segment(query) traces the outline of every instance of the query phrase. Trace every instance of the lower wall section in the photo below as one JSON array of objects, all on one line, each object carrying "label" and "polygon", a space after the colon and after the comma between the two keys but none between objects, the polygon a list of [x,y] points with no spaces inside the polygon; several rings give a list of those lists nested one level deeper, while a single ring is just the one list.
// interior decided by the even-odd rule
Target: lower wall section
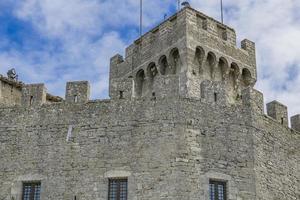
[{"label": "lower wall section", "polygon": [[193,99],[168,99],[128,101],[124,99],[111,101],[91,102],[84,104],[55,104],[24,108],[19,107],[0,109],[0,116],[5,116],[0,122],[0,200],[21,200],[23,183],[41,181],[41,200],[70,200],[74,199],[79,200],[108,200],[109,179],[116,178],[126,178],[128,182],[128,200],[209,200],[209,181],[222,181],[226,186],[227,200],[277,199],[297,199],[298,191],[296,187],[300,172],[294,167],[299,163],[298,136],[292,134],[285,137],[280,133],[287,133],[288,129],[282,129],[278,126],[274,132],[266,131],[275,126],[272,122],[263,125],[267,129],[258,129],[263,123],[267,123],[269,119],[259,124],[251,124],[251,119],[248,113],[237,106],[234,107],[216,103],[212,104]]}]

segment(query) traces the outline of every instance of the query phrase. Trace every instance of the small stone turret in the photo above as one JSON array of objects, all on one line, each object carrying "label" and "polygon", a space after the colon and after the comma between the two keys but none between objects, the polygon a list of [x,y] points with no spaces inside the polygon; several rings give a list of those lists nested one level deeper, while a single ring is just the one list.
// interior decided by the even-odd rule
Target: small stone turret
[{"label": "small stone turret", "polygon": [[277,121],[281,124],[285,126],[288,126],[288,113],[287,106],[284,105],[277,101],[273,101],[267,104],[267,114],[271,117]]},{"label": "small stone turret", "polygon": [[68,82],[66,86],[66,94],[65,98],[66,102],[71,103],[85,103],[89,101],[90,95],[90,85],[88,81],[78,81],[74,82]]},{"label": "small stone turret", "polygon": [[299,132],[300,132],[300,114],[296,115],[292,117],[291,118],[291,128]]},{"label": "small stone turret", "polygon": [[34,106],[41,105],[45,103],[46,103],[46,99],[47,91],[44,85],[45,84],[28,84],[30,85],[25,85],[22,89],[22,105],[27,106]]}]

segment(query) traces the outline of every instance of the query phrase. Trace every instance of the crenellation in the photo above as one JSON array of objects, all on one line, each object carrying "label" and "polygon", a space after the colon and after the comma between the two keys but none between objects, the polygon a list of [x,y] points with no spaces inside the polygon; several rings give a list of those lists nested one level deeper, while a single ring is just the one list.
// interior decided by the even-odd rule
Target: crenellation
[{"label": "crenellation", "polygon": [[44,84],[40,83],[41,84],[31,84],[25,85],[22,89],[22,99],[21,104],[24,106],[38,106],[46,103],[47,99],[46,100],[47,93],[47,89],[46,89]]},{"label": "crenellation", "polygon": [[299,132],[300,132],[300,114],[296,115],[291,117],[291,128]]},{"label": "crenellation", "polygon": [[267,104],[267,114],[278,122],[282,125],[284,126],[288,126],[288,111],[286,106],[277,101],[273,101]]},{"label": "crenellation", "polygon": [[243,90],[242,91],[242,97],[243,105],[245,108],[246,109],[251,109],[250,111],[255,114],[262,115],[264,115],[264,98],[263,93],[251,87],[248,87]]},{"label": "crenellation", "polygon": [[90,95],[90,85],[88,81],[78,81],[74,82],[68,82],[66,85],[66,94],[65,98],[66,102],[71,103],[85,103],[89,101]]}]

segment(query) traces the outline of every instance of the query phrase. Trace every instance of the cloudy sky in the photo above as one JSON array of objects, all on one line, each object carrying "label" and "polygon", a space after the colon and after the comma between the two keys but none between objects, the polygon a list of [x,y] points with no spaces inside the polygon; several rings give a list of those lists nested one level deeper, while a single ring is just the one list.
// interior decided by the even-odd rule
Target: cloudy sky
[{"label": "cloudy sky", "polygon": [[[21,80],[27,83],[44,82],[50,92],[56,95],[64,96],[65,81],[74,80],[89,80],[92,84],[92,98],[108,98],[108,70],[110,57],[117,53],[124,54],[125,47],[138,37],[139,11],[139,0],[0,0],[0,74],[6,74],[7,70],[13,67],[17,70]],[[246,38],[256,42],[257,48],[257,58],[259,78],[256,88],[264,92],[266,102],[276,99],[288,105],[290,114],[300,113],[300,4],[300,0],[223,0],[225,5],[225,23],[236,29],[239,41]],[[151,28],[163,20],[164,14],[171,15],[176,11],[177,0],[144,0],[144,30]],[[190,0],[191,6],[219,20],[219,0]]]}]

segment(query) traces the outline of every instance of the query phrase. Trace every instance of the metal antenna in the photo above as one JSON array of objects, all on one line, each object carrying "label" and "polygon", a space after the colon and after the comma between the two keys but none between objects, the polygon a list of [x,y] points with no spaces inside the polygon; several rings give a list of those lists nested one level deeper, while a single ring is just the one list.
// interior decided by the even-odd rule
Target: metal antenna
[{"label": "metal antenna", "polygon": [[143,0],[140,0],[140,38],[142,36],[142,32],[143,32],[142,28],[143,24]]},{"label": "metal antenna", "polygon": [[223,0],[220,0],[221,8],[221,19],[223,25],[224,22],[223,9]]}]

